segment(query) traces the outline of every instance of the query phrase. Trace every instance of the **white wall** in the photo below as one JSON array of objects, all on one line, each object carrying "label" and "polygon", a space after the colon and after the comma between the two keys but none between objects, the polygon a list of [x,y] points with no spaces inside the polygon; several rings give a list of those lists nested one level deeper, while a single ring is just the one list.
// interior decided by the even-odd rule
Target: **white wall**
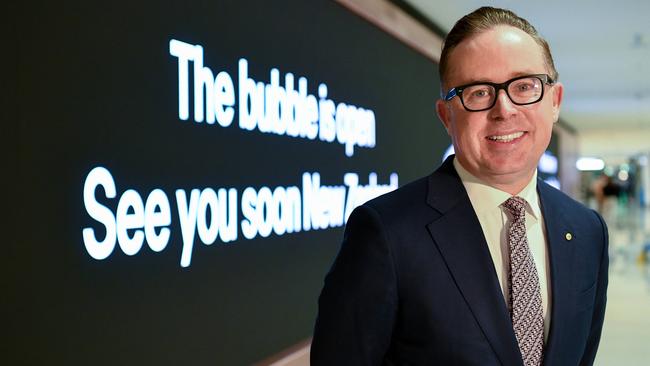
[{"label": "white wall", "polygon": [[627,162],[630,157],[637,154],[650,152],[650,125],[646,128],[636,128],[620,129],[614,128],[602,129],[584,130],[579,132],[580,156],[600,157],[604,159],[606,163],[612,165]]}]

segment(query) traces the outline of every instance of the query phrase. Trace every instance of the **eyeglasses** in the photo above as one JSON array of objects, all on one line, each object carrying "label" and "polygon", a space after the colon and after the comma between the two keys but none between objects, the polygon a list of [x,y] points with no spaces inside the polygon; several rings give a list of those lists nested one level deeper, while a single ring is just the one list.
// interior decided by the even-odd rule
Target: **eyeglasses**
[{"label": "eyeglasses", "polygon": [[458,95],[462,104],[467,111],[476,112],[482,111],[490,109],[495,105],[498,93],[501,89],[505,90],[510,100],[517,105],[526,105],[539,102],[543,98],[544,92],[544,84],[553,86],[555,82],[548,74],[537,74],[525,76],[517,77],[500,84],[485,82],[462,85],[450,89],[446,96],[442,96],[442,100],[449,101]]}]

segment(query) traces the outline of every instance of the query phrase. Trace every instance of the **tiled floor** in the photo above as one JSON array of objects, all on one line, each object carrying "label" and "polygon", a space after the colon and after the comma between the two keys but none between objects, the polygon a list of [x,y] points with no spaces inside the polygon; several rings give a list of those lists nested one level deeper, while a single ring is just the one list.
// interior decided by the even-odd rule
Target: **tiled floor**
[{"label": "tiled floor", "polygon": [[623,366],[650,365],[650,250],[650,218],[650,209],[629,208],[625,205],[616,205],[606,217],[610,231],[610,279],[606,317],[600,346],[595,364],[599,366],[619,365]]}]

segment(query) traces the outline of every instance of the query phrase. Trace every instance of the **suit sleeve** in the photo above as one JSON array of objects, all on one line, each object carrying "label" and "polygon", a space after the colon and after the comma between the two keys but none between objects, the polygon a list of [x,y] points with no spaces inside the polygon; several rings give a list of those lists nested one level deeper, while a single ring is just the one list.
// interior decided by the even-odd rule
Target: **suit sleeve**
[{"label": "suit sleeve", "polygon": [[595,213],[601,226],[603,239],[600,266],[599,270],[596,296],[590,331],[587,341],[586,347],[580,365],[593,365],[600,340],[604,319],[607,298],[608,276],[609,255],[608,248],[608,232],[606,224],[599,214]]},{"label": "suit sleeve", "polygon": [[324,287],[319,298],[319,307],[311,349],[311,366],[332,365],[380,365],[389,346],[397,309],[397,282],[395,266],[386,231],[377,212],[368,206],[364,205],[354,210],[348,221],[340,251],[330,271],[325,279]]}]

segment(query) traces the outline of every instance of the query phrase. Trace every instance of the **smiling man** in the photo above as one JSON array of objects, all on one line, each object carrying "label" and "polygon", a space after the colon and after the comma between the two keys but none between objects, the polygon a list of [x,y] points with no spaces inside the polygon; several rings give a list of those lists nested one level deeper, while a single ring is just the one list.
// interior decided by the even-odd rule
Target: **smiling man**
[{"label": "smiling man", "polygon": [[550,141],[553,124],[558,120],[563,93],[548,45],[531,24],[508,10],[483,7],[460,19],[445,39],[440,64],[443,95],[436,105],[438,114],[450,137],[456,152],[431,175],[362,205],[353,212],[347,224],[342,247],[328,275],[319,300],[319,310],[311,351],[311,365],[591,365],[596,355],[605,313],[608,259],[608,234],[603,218],[537,178],[536,167]]}]

